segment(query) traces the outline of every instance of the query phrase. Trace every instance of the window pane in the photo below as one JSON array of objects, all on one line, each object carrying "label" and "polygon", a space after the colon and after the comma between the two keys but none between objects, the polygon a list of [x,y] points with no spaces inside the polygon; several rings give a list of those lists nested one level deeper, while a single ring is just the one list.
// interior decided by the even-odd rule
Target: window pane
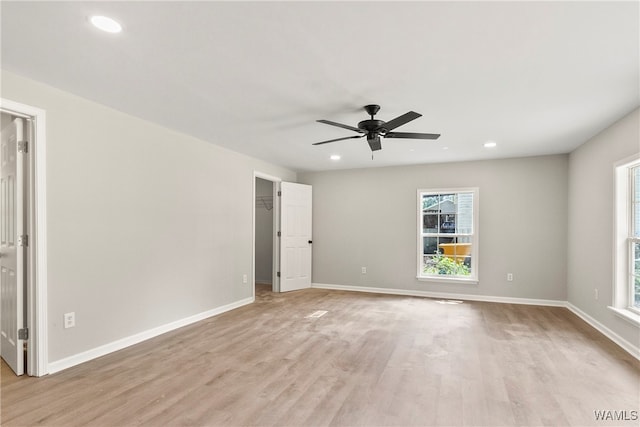
[{"label": "window pane", "polygon": [[423,201],[422,205],[424,213],[428,213],[437,214],[438,212],[438,195],[423,195],[422,201]]},{"label": "window pane", "polygon": [[447,246],[452,244],[455,243],[455,237],[439,236],[438,241],[439,253],[444,253]]},{"label": "window pane", "polygon": [[439,274],[436,266],[437,264],[437,259],[440,257],[436,256],[425,255],[423,258],[423,274]]},{"label": "window pane", "polygon": [[434,255],[438,253],[438,238],[436,237],[423,237],[423,254],[427,255]]},{"label": "window pane", "polygon": [[423,233],[437,233],[438,229],[438,215],[436,214],[425,214],[423,217]]},{"label": "window pane", "polygon": [[473,233],[473,193],[459,193],[457,199],[457,210],[458,216],[457,233],[465,234],[469,234]]},{"label": "window pane", "polygon": [[472,237],[458,237],[458,242],[456,250],[457,259],[466,266],[468,270],[467,274],[471,274],[471,265],[472,243]]},{"label": "window pane", "polygon": [[636,237],[640,237],[640,165],[631,170],[632,176],[632,218],[633,218],[632,223],[633,228],[632,231],[632,235]]},{"label": "window pane", "polygon": [[633,252],[633,278],[632,276],[633,284],[633,298],[632,305],[637,308],[640,308],[640,243],[637,242],[632,244]]},{"label": "window pane", "polygon": [[640,199],[640,166],[635,166],[637,167],[632,168],[633,179],[634,191],[634,201],[639,201]]},{"label": "window pane", "polygon": [[453,208],[455,204],[455,194],[441,194],[439,197],[440,209],[442,213],[451,213],[455,212]]}]

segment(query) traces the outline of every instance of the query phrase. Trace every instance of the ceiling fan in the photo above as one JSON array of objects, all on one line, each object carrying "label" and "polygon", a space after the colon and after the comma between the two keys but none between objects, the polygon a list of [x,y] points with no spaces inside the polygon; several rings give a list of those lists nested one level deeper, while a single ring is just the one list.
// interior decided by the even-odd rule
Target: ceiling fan
[{"label": "ceiling fan", "polygon": [[395,129],[405,124],[422,116],[421,114],[411,111],[404,114],[387,122],[380,120],[374,119],[375,114],[380,110],[380,106],[373,104],[364,106],[365,111],[369,114],[371,118],[358,123],[357,127],[343,124],[327,120],[317,120],[317,122],[339,127],[357,132],[361,135],[344,137],[315,143],[311,145],[320,145],[348,139],[367,137],[367,141],[372,152],[374,151],[381,150],[381,137],[388,138],[423,139],[434,140],[440,136],[440,134],[398,132],[391,132]]}]

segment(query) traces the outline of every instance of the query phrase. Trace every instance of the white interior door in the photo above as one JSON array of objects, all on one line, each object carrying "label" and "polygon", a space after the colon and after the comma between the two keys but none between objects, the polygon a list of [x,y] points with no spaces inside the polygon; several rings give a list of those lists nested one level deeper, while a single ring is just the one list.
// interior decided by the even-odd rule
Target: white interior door
[{"label": "white interior door", "polygon": [[280,250],[280,292],[309,288],[311,284],[312,224],[312,186],[286,182],[281,182],[281,203],[280,226],[281,235]]},{"label": "white interior door", "polygon": [[0,181],[0,209],[1,213],[0,226],[0,301],[1,305],[0,324],[0,352],[2,357],[17,375],[22,375],[24,371],[24,353],[23,340],[19,338],[19,330],[24,327],[24,280],[25,276],[24,255],[24,247],[20,237],[24,234],[25,221],[24,196],[23,198],[24,178],[23,156],[18,152],[19,143],[24,140],[23,135],[24,127],[22,119],[17,118],[2,130],[0,157],[1,168]]}]

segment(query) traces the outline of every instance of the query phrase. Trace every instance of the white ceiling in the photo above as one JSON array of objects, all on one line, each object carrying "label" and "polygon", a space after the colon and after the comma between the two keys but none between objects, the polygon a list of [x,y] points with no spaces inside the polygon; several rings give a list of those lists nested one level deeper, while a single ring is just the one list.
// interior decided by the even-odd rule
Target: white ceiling
[{"label": "white ceiling", "polygon": [[[144,2],[2,2],[2,68],[51,85],[198,138],[299,171],[378,166],[567,153],[640,104],[640,14],[638,2]],[[350,131],[314,122],[322,118],[354,126],[367,117],[361,106],[372,102],[383,106],[377,118],[387,121],[412,109],[424,116],[395,130],[443,134],[438,141],[386,140],[373,161],[365,139],[353,139],[315,147],[311,143],[355,134]],[[100,32],[89,24],[88,17],[95,14],[109,15],[121,23],[125,30],[117,36]],[[491,151],[481,147],[486,140],[495,140],[499,146]],[[329,154],[342,154],[340,162],[330,161]]]}]

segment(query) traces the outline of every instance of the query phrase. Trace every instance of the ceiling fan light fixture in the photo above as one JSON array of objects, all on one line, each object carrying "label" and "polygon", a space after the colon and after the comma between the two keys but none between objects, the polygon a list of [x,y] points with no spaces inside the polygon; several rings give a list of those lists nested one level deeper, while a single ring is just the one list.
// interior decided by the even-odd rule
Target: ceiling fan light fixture
[{"label": "ceiling fan light fixture", "polygon": [[341,159],[341,156],[336,154],[330,156],[330,159],[334,161],[337,161]]},{"label": "ceiling fan light fixture", "polygon": [[111,18],[104,16],[99,15],[95,15],[90,17],[90,22],[97,28],[103,31],[110,33],[119,33],[122,31],[122,27],[120,23]]}]

